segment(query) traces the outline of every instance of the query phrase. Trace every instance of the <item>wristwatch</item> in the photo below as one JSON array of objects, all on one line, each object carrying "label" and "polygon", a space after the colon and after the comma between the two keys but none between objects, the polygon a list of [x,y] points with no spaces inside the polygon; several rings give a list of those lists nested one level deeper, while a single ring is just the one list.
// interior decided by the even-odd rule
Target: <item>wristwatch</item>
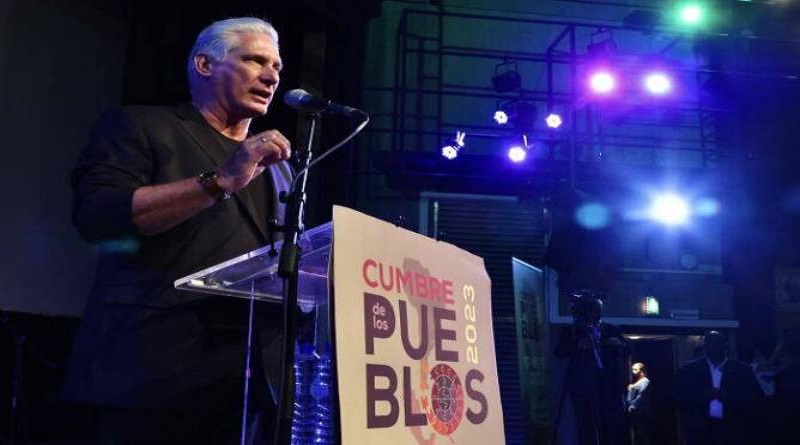
[{"label": "wristwatch", "polygon": [[215,171],[206,171],[197,176],[197,181],[205,191],[207,193],[218,201],[223,201],[230,198],[232,194],[225,190],[217,183],[218,173]]}]

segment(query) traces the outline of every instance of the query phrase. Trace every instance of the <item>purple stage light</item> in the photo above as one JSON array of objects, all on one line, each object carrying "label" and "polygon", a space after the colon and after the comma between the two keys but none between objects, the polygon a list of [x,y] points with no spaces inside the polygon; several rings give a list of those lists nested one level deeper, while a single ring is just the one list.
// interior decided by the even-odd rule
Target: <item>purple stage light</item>
[{"label": "purple stage light", "polygon": [[545,121],[548,127],[554,129],[558,128],[562,125],[563,121],[560,115],[555,113],[551,113],[546,117]]},{"label": "purple stage light", "polygon": [[647,91],[654,95],[664,95],[670,92],[672,88],[672,82],[668,75],[661,72],[654,72],[646,75],[644,79],[644,85]]},{"label": "purple stage light", "polygon": [[605,95],[610,93],[616,88],[616,80],[614,74],[607,70],[598,70],[591,74],[589,82],[592,91],[598,94]]},{"label": "purple stage light", "polygon": [[527,150],[520,145],[515,145],[510,147],[507,154],[509,159],[516,164],[525,160],[527,156]]}]

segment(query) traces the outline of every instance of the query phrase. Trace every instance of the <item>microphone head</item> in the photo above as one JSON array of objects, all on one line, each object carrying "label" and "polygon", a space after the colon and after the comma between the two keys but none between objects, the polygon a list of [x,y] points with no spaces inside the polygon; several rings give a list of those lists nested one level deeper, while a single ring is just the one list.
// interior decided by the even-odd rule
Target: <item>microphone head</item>
[{"label": "microphone head", "polygon": [[286,92],[283,97],[285,104],[296,110],[307,113],[318,113],[323,112],[350,117],[356,117],[360,119],[364,119],[368,117],[366,113],[360,110],[333,102],[324,99],[313,95],[302,89],[297,88]]},{"label": "microphone head", "polygon": [[304,90],[298,88],[286,92],[283,97],[284,103],[292,108],[296,108],[302,105],[306,99],[310,94]]}]

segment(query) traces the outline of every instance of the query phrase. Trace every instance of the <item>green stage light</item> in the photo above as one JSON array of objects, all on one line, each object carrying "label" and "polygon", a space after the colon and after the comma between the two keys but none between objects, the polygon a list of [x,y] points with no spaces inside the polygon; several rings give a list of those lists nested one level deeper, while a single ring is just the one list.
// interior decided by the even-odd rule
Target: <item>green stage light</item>
[{"label": "green stage light", "polygon": [[688,3],[680,6],[678,12],[681,23],[686,25],[695,26],[701,25],[705,19],[706,12],[702,5],[695,3]]}]

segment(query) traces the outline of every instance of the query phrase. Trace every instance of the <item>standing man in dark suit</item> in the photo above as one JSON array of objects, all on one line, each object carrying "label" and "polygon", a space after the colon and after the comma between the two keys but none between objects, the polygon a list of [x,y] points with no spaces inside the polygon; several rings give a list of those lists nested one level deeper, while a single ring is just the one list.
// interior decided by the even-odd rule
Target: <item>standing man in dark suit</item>
[{"label": "standing man in dark suit", "polygon": [[[204,296],[173,289],[176,279],[263,246],[273,239],[266,221],[284,217],[277,193],[287,189],[292,175],[286,160],[291,156],[290,142],[276,129],[250,134],[251,120],[265,114],[277,91],[282,66],[276,30],[268,23],[258,18],[236,18],[213,23],[198,35],[187,65],[192,102],[174,108],[126,107],[110,111],[100,119],[73,172],[73,221],[83,238],[99,247],[98,269],[76,343],[64,393],[68,399],[98,407],[102,443],[137,444],[238,443],[241,415],[247,309],[245,302]],[[257,310],[257,364],[253,369],[251,410],[268,416],[273,406],[267,383],[273,367],[278,367],[280,309],[265,305]]]},{"label": "standing man in dark suit", "polygon": [[680,411],[686,445],[724,445],[756,443],[758,428],[754,413],[758,410],[763,400],[763,394],[750,366],[744,363],[728,358],[728,345],[726,335],[717,331],[709,331],[704,337],[705,357],[688,362],[679,369],[676,379],[675,397]]}]

